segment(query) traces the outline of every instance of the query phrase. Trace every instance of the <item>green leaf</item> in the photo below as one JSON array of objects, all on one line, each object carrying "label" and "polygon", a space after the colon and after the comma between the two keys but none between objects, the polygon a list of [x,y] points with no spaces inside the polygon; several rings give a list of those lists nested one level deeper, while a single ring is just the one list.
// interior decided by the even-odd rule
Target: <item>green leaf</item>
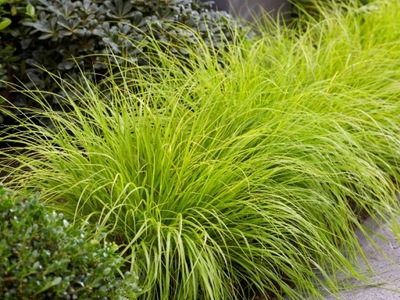
[{"label": "green leaf", "polygon": [[54,279],[51,283],[52,286],[58,285],[62,280],[62,278],[60,277],[58,277]]},{"label": "green leaf", "polygon": [[17,6],[16,5],[12,5],[11,8],[11,14],[12,16],[16,16],[18,12],[17,10]]},{"label": "green leaf", "polygon": [[35,293],[38,294],[36,295],[40,294],[54,286],[58,285],[62,281],[62,277],[56,277],[56,278],[51,281],[51,282],[47,284]]},{"label": "green leaf", "polygon": [[32,5],[30,4],[26,6],[26,13],[25,11],[26,15],[27,15],[32,18],[36,17],[35,16],[35,7]]},{"label": "green leaf", "polygon": [[103,275],[107,275],[110,274],[111,270],[110,266],[109,268],[108,266],[105,270],[104,268]]},{"label": "green leaf", "polygon": [[63,225],[66,227],[70,226],[69,225],[69,222],[68,221],[64,219],[63,221]]},{"label": "green leaf", "polygon": [[7,18],[3,18],[0,22],[0,30],[2,30],[9,26],[11,23],[11,19]]}]

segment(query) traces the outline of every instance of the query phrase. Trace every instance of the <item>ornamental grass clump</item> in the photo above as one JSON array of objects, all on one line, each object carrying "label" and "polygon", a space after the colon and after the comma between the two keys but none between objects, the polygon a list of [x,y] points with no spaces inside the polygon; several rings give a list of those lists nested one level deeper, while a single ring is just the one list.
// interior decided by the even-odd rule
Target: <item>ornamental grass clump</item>
[{"label": "ornamental grass clump", "polygon": [[[361,250],[353,229],[365,231],[360,222],[367,213],[390,223],[400,207],[395,195],[400,179],[400,113],[399,103],[400,89],[400,41],[395,30],[400,24],[400,5],[397,1],[385,0],[364,11],[349,7],[346,12],[331,9],[323,21],[299,21],[298,28],[265,28],[253,41],[237,36],[238,42],[215,54],[199,39],[198,48],[187,48],[190,60],[180,61],[159,49],[156,41],[150,66],[137,66],[127,57],[119,59],[120,65],[110,67],[114,72],[98,86],[85,79],[63,85],[67,107],[61,112],[51,110],[44,91],[24,91],[44,109],[35,111],[34,118],[52,123],[51,127],[24,120],[22,124],[5,135],[5,142],[17,139],[23,146],[6,155],[2,169],[8,173],[7,184],[15,188],[39,190],[44,201],[70,218],[74,225],[90,222],[106,227],[109,238],[123,247],[122,253],[139,277],[139,284],[143,289],[139,299],[250,299],[257,294],[295,299],[321,296],[320,285],[334,294],[340,289],[337,273],[345,273],[357,278],[364,279],[354,268],[353,259]],[[18,168],[7,168],[8,163],[18,163]]]}]

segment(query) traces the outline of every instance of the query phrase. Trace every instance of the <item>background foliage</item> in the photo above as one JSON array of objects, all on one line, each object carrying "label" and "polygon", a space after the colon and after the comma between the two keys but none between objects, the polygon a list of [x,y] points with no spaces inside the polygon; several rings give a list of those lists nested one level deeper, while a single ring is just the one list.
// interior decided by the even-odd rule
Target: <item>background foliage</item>
[{"label": "background foliage", "polygon": [[[119,55],[127,54],[136,57],[138,64],[144,65],[148,63],[143,54],[148,51],[145,41],[147,37],[152,36],[166,45],[178,55],[186,55],[179,45],[183,42],[196,44],[199,40],[190,29],[194,30],[213,50],[223,46],[224,42],[233,40],[227,24],[232,21],[226,13],[212,11],[210,2],[203,2],[188,0],[133,0],[129,1],[119,0],[100,1],[96,0],[70,1],[44,0],[1,0],[0,5],[0,43],[5,46],[0,49],[0,86],[0,94],[18,106],[26,106],[31,104],[21,93],[15,93],[4,81],[15,83],[21,82],[29,88],[35,86],[43,90],[59,93],[60,90],[44,69],[66,78],[76,79],[82,72],[96,80],[102,79],[107,71],[102,55],[113,53]],[[187,27],[177,28],[174,24],[182,24]]]}]

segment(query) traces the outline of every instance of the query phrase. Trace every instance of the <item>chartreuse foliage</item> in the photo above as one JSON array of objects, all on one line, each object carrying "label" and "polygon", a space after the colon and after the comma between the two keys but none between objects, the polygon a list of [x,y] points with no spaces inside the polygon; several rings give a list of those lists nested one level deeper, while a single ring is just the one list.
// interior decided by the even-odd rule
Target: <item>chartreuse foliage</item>
[{"label": "chartreuse foliage", "polygon": [[41,191],[42,199],[77,224],[87,221],[106,227],[110,240],[124,246],[123,254],[139,277],[139,284],[143,289],[140,299],[247,299],[258,293],[298,299],[322,296],[316,286],[322,285],[334,293],[340,288],[336,274],[340,271],[362,279],[351,263],[360,249],[353,229],[361,228],[360,219],[364,213],[382,217],[388,223],[400,207],[394,193],[400,180],[400,110],[399,106],[400,88],[400,32],[400,2],[393,0],[385,0],[373,4],[368,10],[349,6],[345,14],[341,8],[320,12],[326,16],[322,22],[299,20],[298,29],[270,27],[261,30],[261,36],[251,41],[244,38],[215,55],[200,37],[197,47],[186,47],[189,59],[184,62],[177,60],[154,40],[149,67],[138,66],[131,57],[118,57],[119,64],[110,66],[111,74],[100,87],[89,80],[62,84],[68,109],[57,113],[51,109],[44,91],[24,91],[27,95],[42,106],[42,111],[22,111],[51,121],[52,129],[26,120],[4,139],[11,140],[18,138],[24,147],[18,154],[6,154],[6,161],[20,164],[16,169],[3,166],[11,186]]},{"label": "chartreuse foliage", "polygon": [[293,17],[298,17],[305,18],[303,17],[323,18],[323,12],[321,15],[321,10],[323,10],[334,7],[339,8],[346,10],[349,6],[356,7],[365,7],[369,3],[374,1],[368,0],[290,0],[293,5],[292,14]]},{"label": "chartreuse foliage", "polygon": [[[119,269],[123,266],[124,262],[117,252],[118,247],[114,244],[104,242],[105,236],[97,234],[89,239],[92,234],[81,230],[71,229],[68,222],[61,213],[47,212],[43,204],[39,202],[37,195],[30,195],[23,197],[14,194],[0,187],[0,294],[2,299],[124,299],[128,297],[133,298],[139,290],[133,273],[126,273],[124,281],[119,273]],[[130,280],[130,285],[124,282]]]}]

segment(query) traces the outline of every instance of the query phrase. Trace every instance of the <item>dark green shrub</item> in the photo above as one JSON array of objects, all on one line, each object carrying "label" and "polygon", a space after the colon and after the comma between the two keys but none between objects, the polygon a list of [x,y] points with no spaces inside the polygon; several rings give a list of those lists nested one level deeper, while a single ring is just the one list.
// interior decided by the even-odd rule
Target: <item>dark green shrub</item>
[{"label": "dark green shrub", "polygon": [[[13,98],[10,94],[11,89],[7,88],[6,82],[14,80],[15,76],[26,78],[26,76],[20,76],[25,73],[25,60],[22,58],[19,50],[21,39],[25,34],[24,28],[21,25],[22,22],[35,20],[35,8],[25,0],[0,0],[0,84],[0,106],[4,99],[9,99]],[[14,96],[13,104],[19,105],[23,104],[19,98]],[[5,116],[0,113],[0,126],[5,122]],[[0,127],[1,132],[4,129]]]},{"label": "dark green shrub", "polygon": [[[16,0],[14,14],[6,15],[12,22],[4,32],[0,31],[1,42],[7,46],[0,51],[0,79],[15,83],[23,82],[29,89],[34,86],[47,91],[58,93],[59,89],[44,69],[59,75],[63,78],[78,78],[82,72],[96,80],[103,78],[107,70],[103,54],[129,55],[135,57],[140,65],[147,64],[145,57],[148,53],[145,41],[147,36],[152,35],[169,46],[169,50],[185,56],[185,52],[179,46],[185,44],[198,43],[198,37],[194,35],[193,31],[199,34],[211,48],[217,49],[233,39],[228,24],[232,21],[228,14],[221,12],[216,12],[211,9],[211,2],[202,2],[195,0],[84,0],[80,1],[36,0]],[[17,106],[30,105],[21,93],[12,93],[13,90],[0,83],[0,94]],[[177,31],[176,24],[186,25]],[[9,3],[6,9],[10,10]]]},{"label": "dark green shrub", "polygon": [[[138,290],[133,273],[126,273],[125,279],[120,278],[119,271],[123,264],[123,260],[116,251],[117,246],[104,241],[104,235],[94,235],[89,241],[87,233],[72,229],[62,215],[55,212],[48,214],[44,206],[39,203],[36,195],[25,198],[17,198],[10,194],[0,187],[0,298],[5,300],[24,299],[125,299],[124,296],[134,297],[133,293]],[[128,290],[131,295],[127,294]]]},{"label": "dark green shrub", "polygon": [[[19,40],[18,36],[22,35],[20,30],[19,23],[25,21],[33,21],[35,17],[34,7],[24,0],[0,0],[0,45],[1,43],[0,52],[0,80],[7,80],[12,77],[16,70],[21,69],[16,64],[21,60],[16,53],[17,47]],[[0,81],[0,89],[6,86]]]}]

